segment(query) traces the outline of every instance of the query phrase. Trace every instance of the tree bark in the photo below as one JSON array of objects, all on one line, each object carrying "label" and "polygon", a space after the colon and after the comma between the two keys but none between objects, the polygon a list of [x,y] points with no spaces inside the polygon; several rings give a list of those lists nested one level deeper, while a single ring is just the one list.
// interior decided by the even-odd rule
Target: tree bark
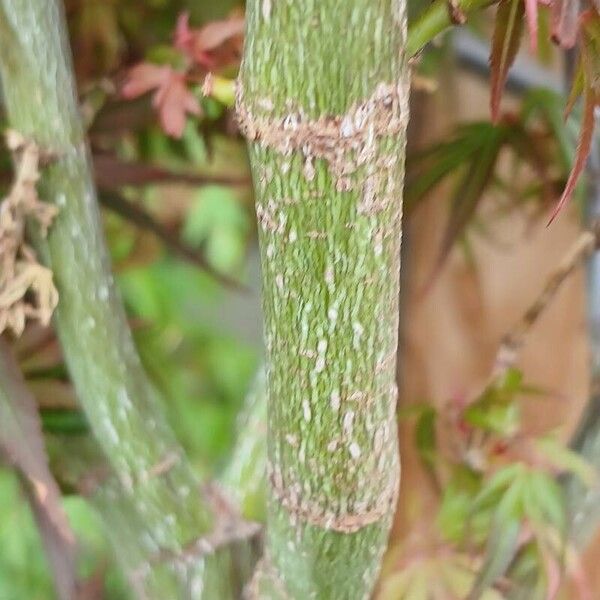
[{"label": "tree bark", "polygon": [[404,0],[252,0],[248,6],[247,40],[238,93],[238,118],[248,139],[256,191],[263,279],[268,392],[268,521],[265,564],[250,588],[260,597],[349,599],[368,597],[376,580],[397,496],[399,473],[395,412],[396,390],[395,378],[404,148],[408,109],[408,78]]},{"label": "tree bark", "polygon": [[226,491],[229,498],[238,506],[244,519],[264,523],[266,516],[266,444],[267,414],[266,383],[265,370],[262,366],[255,376],[255,380],[245,399],[244,407],[238,419],[237,432],[237,438],[231,455],[224,470],[219,478],[220,483]]},{"label": "tree bark", "polygon": [[141,574],[135,584],[141,598],[221,598],[236,597],[228,574],[232,564],[228,552],[215,550],[210,532],[228,524],[217,518],[208,501],[200,495],[198,483],[163,415],[159,396],[142,368],[114,282],[103,234],[86,142],[78,107],[62,3],[58,0],[0,0],[0,74],[9,124],[55,158],[43,172],[39,185],[42,198],[57,205],[60,211],[46,239],[38,245],[53,273],[60,300],[55,316],[55,323],[74,385],[94,433],[122,487],[128,508],[146,528],[139,545],[143,552],[135,572]]}]

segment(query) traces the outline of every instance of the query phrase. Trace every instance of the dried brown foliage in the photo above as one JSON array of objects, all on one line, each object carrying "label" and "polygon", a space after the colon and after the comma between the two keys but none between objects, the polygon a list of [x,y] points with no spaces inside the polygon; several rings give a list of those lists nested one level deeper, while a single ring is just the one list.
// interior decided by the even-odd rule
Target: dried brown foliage
[{"label": "dried brown foliage", "polygon": [[6,135],[7,146],[14,156],[15,170],[14,180],[8,194],[0,203],[0,333],[8,329],[18,336],[23,332],[27,319],[34,319],[47,326],[58,301],[58,293],[53,283],[52,272],[40,264],[35,252],[26,241],[27,223],[37,224],[42,236],[46,236],[49,228],[57,213],[57,207],[39,199],[36,187],[40,174],[39,169],[42,156],[40,149],[33,141],[26,140],[22,135],[14,131],[8,131]]}]

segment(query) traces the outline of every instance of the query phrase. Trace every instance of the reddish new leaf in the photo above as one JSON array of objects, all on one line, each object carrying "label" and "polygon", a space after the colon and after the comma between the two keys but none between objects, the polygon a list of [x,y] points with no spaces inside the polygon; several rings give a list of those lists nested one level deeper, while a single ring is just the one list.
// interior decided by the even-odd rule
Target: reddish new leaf
[{"label": "reddish new leaf", "polygon": [[175,34],[175,47],[181,50],[197,63],[209,69],[215,68],[217,61],[216,57],[210,55],[217,49],[234,38],[239,38],[243,35],[245,23],[242,15],[235,15],[223,20],[213,21],[198,29],[189,28],[189,13],[185,12],[178,18]]},{"label": "reddish new leaf", "polygon": [[197,99],[186,86],[186,76],[169,66],[141,63],[130,70],[128,77],[122,88],[122,95],[128,99],[132,99],[154,90],[153,105],[159,114],[161,126],[168,135],[178,138],[182,136],[188,112],[195,115],[200,114],[200,106]]},{"label": "reddish new leaf", "polygon": [[575,161],[560,199],[553,211],[548,224],[552,223],[558,214],[570,199],[574,191],[579,178],[585,167],[590,150],[594,127],[594,108],[596,104],[596,98],[590,91],[586,91],[584,98],[583,116]]},{"label": "reddish new leaf", "polygon": [[583,88],[583,95],[584,99],[580,134],[574,163],[562,195],[549,220],[549,225],[553,221],[572,196],[580,176],[584,170],[590,152],[595,123],[595,109],[600,103],[600,18],[596,12],[590,10],[583,14],[580,19],[581,44],[580,51],[580,62],[567,105],[567,110],[571,109],[578,95],[579,90]]},{"label": "reddish new leaf", "polygon": [[552,20],[551,33],[553,41],[565,49],[574,47],[577,38],[578,18],[580,4],[579,0],[554,0],[551,4],[552,16]]},{"label": "reddish new leaf", "polygon": [[153,105],[159,111],[160,122],[163,129],[167,134],[177,138],[181,137],[184,131],[187,113],[198,115],[200,114],[200,106],[197,99],[189,90],[186,85],[185,76],[172,70],[168,84],[158,89],[153,99]]},{"label": "reddish new leaf", "polygon": [[529,37],[530,47],[532,52],[537,52],[538,23],[538,0],[524,0]]},{"label": "reddish new leaf", "polygon": [[132,99],[138,97],[155,89],[168,85],[169,78],[169,74],[172,69],[167,66],[161,66],[150,63],[141,63],[132,68],[129,72],[126,80],[121,90],[123,96],[127,99]]},{"label": "reddish new leaf", "polygon": [[514,61],[519,48],[523,27],[524,4],[522,0],[502,0],[498,7],[495,23],[490,57],[491,73],[491,99],[490,97],[492,120],[496,123],[499,117],[500,98],[507,79],[508,70]]}]

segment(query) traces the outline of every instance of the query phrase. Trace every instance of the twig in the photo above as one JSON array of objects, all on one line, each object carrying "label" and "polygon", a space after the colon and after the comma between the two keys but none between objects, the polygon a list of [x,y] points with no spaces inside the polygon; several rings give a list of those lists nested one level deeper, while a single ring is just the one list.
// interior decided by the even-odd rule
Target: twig
[{"label": "twig", "polygon": [[504,336],[496,356],[493,374],[494,378],[499,377],[515,364],[519,352],[523,345],[530,330],[551,303],[561,286],[570,275],[589,258],[598,247],[600,240],[600,229],[596,226],[594,230],[587,230],[582,232],[557,267],[551,274],[541,292],[514,327]]},{"label": "twig", "polygon": [[23,378],[18,365],[7,343],[0,337],[0,457],[4,457],[15,469],[19,475],[34,515],[47,556],[52,569],[57,596],[62,600],[71,600],[74,596],[77,582],[74,561],[74,536],[61,503],[60,491],[48,467],[42,434],[41,425],[35,401]]},{"label": "twig", "polygon": [[248,290],[245,286],[225,275],[216,271],[198,251],[179,239],[176,235],[157,221],[141,207],[127,200],[118,191],[104,191],[100,192],[99,199],[101,204],[106,208],[112,211],[141,228],[147,230],[152,233],[177,255],[199,267],[220,283],[227,287],[239,290]]},{"label": "twig", "polygon": [[215,184],[231,186],[251,186],[251,179],[247,176],[237,176],[201,173],[177,172],[154,165],[141,162],[129,161],[124,161],[113,155],[97,153],[93,155],[94,174],[97,185],[102,190],[112,190],[126,185],[137,186],[160,183],[181,183],[193,185],[202,185]]},{"label": "twig", "polygon": [[[451,13],[448,9],[448,0],[436,0],[426,8],[409,27],[406,46],[406,50],[409,56],[413,56],[417,54],[430,42],[438,35],[453,25]],[[474,12],[482,9],[494,3],[494,0],[460,0],[453,3],[454,8],[462,13],[465,17]]]}]

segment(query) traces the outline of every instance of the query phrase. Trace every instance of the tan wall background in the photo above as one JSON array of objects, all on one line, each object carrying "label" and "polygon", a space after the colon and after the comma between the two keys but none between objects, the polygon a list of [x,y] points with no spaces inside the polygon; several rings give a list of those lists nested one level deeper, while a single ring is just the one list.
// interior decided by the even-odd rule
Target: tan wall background
[{"label": "tan wall background", "polygon": [[[407,225],[410,239],[410,255],[404,291],[405,315],[400,371],[400,405],[426,400],[439,405],[455,394],[473,395],[489,377],[500,340],[539,293],[549,274],[564,255],[579,233],[576,210],[568,210],[548,229],[543,219],[533,226],[521,216],[515,215],[494,226],[494,235],[501,245],[473,236],[477,268],[474,273],[459,250],[455,249],[435,284],[425,297],[420,292],[435,259],[444,225],[448,205],[442,189],[418,209]],[[526,400],[524,407],[527,427],[534,431],[558,429],[566,439],[576,423],[588,394],[588,374],[583,273],[579,272],[565,283],[558,296],[530,333],[518,363],[523,370],[527,382],[552,391],[552,398]],[[445,77],[435,94],[419,94],[419,100],[413,103],[412,141],[419,144],[436,139],[454,123],[488,117],[488,84],[463,73]],[[402,484],[394,536],[402,537],[410,521],[431,519],[437,496],[415,453],[410,426],[404,422],[401,426]],[[592,566],[600,557],[600,539],[587,554],[588,574],[594,575]],[[599,574],[591,577],[592,589],[600,590]]]}]

